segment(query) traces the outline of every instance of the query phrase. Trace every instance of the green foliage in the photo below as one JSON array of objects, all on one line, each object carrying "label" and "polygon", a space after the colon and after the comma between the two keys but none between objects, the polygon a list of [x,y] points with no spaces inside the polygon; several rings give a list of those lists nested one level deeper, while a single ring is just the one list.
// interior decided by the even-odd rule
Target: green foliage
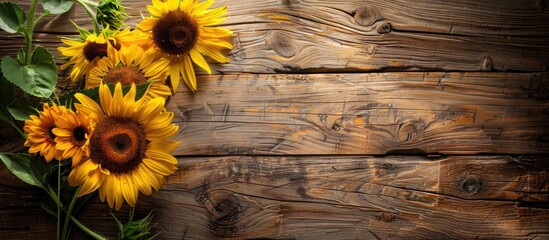
[{"label": "green foliage", "polygon": [[48,11],[49,13],[56,14],[61,14],[66,12],[70,10],[73,4],[73,0],[41,0],[42,5],[44,10]]},{"label": "green foliage", "polygon": [[0,120],[1,120],[5,121],[9,123],[13,123],[13,121],[8,110],[2,105],[0,105]]},{"label": "green foliage", "polygon": [[44,188],[46,181],[47,175],[52,172],[50,168],[43,159],[36,159],[32,156],[27,154],[0,153],[0,158],[9,170],[16,176],[20,179],[28,184],[35,186]]},{"label": "green foliage", "polygon": [[17,55],[17,59],[20,63],[24,63],[25,61],[25,53],[23,48],[20,48],[18,51]]},{"label": "green foliage", "polygon": [[151,231],[152,227],[151,224],[153,216],[152,212],[142,219],[135,221],[133,220],[134,208],[130,208],[130,213],[129,220],[124,224],[121,223],[111,211],[110,214],[114,219],[119,229],[119,235],[118,239],[125,240],[147,240],[154,239],[157,234],[151,236]]},{"label": "green foliage", "polygon": [[15,97],[14,94],[15,94],[14,89],[14,85],[6,80],[3,76],[4,75],[0,74],[0,105],[5,106],[6,106],[13,101]]},{"label": "green foliage", "polygon": [[50,52],[46,49],[40,46],[37,46],[33,53],[30,65],[24,66],[18,61],[8,56],[3,58],[1,64],[2,71],[6,79],[30,94],[39,97],[49,97],[53,92],[57,83],[57,78],[56,65]]},{"label": "green foliage", "polygon": [[25,31],[24,25],[26,18],[24,11],[17,5],[13,3],[9,2],[0,3],[0,29],[12,34],[15,33],[21,33]]},{"label": "green foliage", "polygon": [[78,31],[80,36],[80,40],[83,41],[86,39],[87,39],[88,35],[92,34],[91,33],[91,32],[85,29],[80,27],[75,23],[71,20],[71,22],[73,25]]},{"label": "green foliage", "polygon": [[21,97],[11,103],[7,106],[7,109],[13,118],[17,120],[22,121],[30,119],[30,115],[36,115],[38,114],[36,110],[31,107],[31,105],[28,100],[24,97]]},{"label": "green foliage", "polygon": [[125,18],[129,17],[125,11],[123,6],[121,4],[122,0],[100,0],[97,8],[97,12],[96,16],[99,23],[105,28],[118,29],[125,25]]}]

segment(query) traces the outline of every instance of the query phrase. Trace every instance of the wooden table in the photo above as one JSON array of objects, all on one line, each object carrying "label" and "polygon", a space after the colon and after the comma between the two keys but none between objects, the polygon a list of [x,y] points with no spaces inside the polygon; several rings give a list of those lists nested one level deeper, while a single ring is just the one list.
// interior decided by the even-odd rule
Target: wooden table
[{"label": "wooden table", "polygon": [[[549,239],[549,8],[544,0],[499,1],[429,0],[410,1],[306,0],[217,0],[214,6],[228,5],[230,18],[222,25],[235,32],[230,64],[212,64],[212,76],[199,72],[197,92],[193,93],[182,86],[166,107],[177,115],[173,120],[181,127],[177,137],[182,143],[175,153],[179,159],[179,171],[168,178],[162,190],[149,197],[140,194],[137,211],[143,216],[153,208],[160,239],[440,239]],[[13,177],[2,164],[0,168],[0,239],[54,238],[56,221],[39,208],[39,192]],[[38,27],[36,42],[54,53],[60,65],[59,35],[77,36],[68,18],[80,25],[90,27],[89,21],[81,7],[75,7],[70,13],[45,19]],[[108,236],[116,236],[115,225],[108,214],[108,206],[95,198],[79,217],[88,226]],[[14,55],[23,41],[2,31],[0,55]],[[134,27],[149,1],[125,0],[131,19],[128,24]],[[123,220],[128,210],[127,205],[117,213]],[[28,1],[17,1],[28,8]],[[64,72],[59,81],[67,80]]]}]

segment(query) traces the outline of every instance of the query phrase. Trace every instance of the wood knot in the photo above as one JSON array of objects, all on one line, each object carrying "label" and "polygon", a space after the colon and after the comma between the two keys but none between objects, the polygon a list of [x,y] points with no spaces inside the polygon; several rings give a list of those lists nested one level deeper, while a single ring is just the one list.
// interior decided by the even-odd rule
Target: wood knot
[{"label": "wood knot", "polygon": [[379,15],[375,9],[373,7],[369,6],[362,6],[357,8],[354,12],[354,16],[355,22],[361,25],[366,26],[370,26],[380,19]]},{"label": "wood knot", "polygon": [[381,34],[389,33],[390,32],[392,28],[390,23],[389,22],[385,22],[381,24],[376,27],[376,31]]},{"label": "wood knot", "polygon": [[493,68],[493,63],[492,59],[488,56],[483,56],[482,60],[482,64],[481,69],[483,71],[491,71]]},{"label": "wood knot", "polygon": [[402,123],[399,127],[397,133],[396,140],[399,142],[408,142],[413,140],[419,137],[424,128],[424,124],[423,123],[418,121],[413,121],[415,122]]},{"label": "wood knot", "polygon": [[388,164],[384,164],[376,171],[376,175],[382,177],[382,176],[391,175],[395,175],[396,170],[397,171],[396,167],[392,164],[386,163]]},{"label": "wood knot", "polygon": [[475,176],[467,176],[459,182],[459,187],[465,192],[471,195],[474,195],[479,193],[482,189],[484,184],[482,180]]},{"label": "wood knot", "polygon": [[395,217],[392,213],[388,213],[384,212],[379,215],[379,220],[385,222],[391,222]]},{"label": "wood knot", "polygon": [[297,0],[282,0],[282,4],[288,5],[295,4],[299,3],[299,1]]},{"label": "wood knot", "polygon": [[297,46],[293,40],[288,36],[284,34],[275,32],[271,34],[266,38],[266,42],[268,46],[272,49],[278,54],[284,57],[289,58],[295,55],[297,47]]}]

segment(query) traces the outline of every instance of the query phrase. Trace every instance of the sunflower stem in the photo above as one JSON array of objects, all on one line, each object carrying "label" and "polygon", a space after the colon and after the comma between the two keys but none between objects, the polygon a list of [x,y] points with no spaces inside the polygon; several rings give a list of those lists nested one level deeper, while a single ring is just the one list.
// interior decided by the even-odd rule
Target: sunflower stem
[{"label": "sunflower stem", "polygon": [[31,62],[31,58],[32,42],[33,38],[34,22],[34,17],[38,0],[32,0],[31,5],[29,11],[29,19],[28,17],[26,32],[24,33],[25,39],[25,65],[29,65]]},{"label": "sunflower stem", "polygon": [[91,237],[97,240],[107,240],[107,239],[100,235],[96,233],[84,225],[80,222],[74,216],[70,216],[70,218],[74,224],[80,228],[80,229],[86,233]]},{"label": "sunflower stem", "polygon": [[[100,235],[96,233],[84,225],[77,219],[74,216],[70,215],[70,217],[67,213],[67,218],[71,218],[70,219],[74,224],[91,237],[92,237],[97,240],[107,240],[107,239]],[[63,206],[54,190],[48,185],[46,192],[50,195],[51,198],[55,201],[58,206]]]},{"label": "sunflower stem", "polygon": [[[61,236],[60,234],[61,216],[61,208],[60,204],[57,204],[57,239],[59,240]],[[58,162],[58,166],[57,183],[57,196],[59,196],[61,187],[61,162]]]},{"label": "sunflower stem", "polygon": [[17,130],[17,132],[21,135],[23,139],[26,139],[27,137],[26,133],[25,133],[19,129],[19,127],[14,123],[10,121],[11,122],[8,122],[13,128]]},{"label": "sunflower stem", "polygon": [[72,199],[68,209],[66,213],[66,215],[63,227],[62,235],[62,239],[68,239],[69,235],[68,237],[67,233],[70,220],[70,217],[72,217],[72,211],[78,197],[77,197],[81,188],[81,185],[76,191]]},{"label": "sunflower stem", "polygon": [[49,187],[49,183],[47,188],[45,188],[45,189],[48,194],[57,205],[62,207],[63,205],[60,201],[57,194],[56,193],[51,187],[50,185]]},{"label": "sunflower stem", "polygon": [[85,0],[76,0],[77,3],[81,5],[92,19],[93,29],[94,27],[94,32],[96,35],[100,33],[96,15],[96,13],[90,8],[93,7],[97,8],[98,5],[99,4],[94,2]]}]

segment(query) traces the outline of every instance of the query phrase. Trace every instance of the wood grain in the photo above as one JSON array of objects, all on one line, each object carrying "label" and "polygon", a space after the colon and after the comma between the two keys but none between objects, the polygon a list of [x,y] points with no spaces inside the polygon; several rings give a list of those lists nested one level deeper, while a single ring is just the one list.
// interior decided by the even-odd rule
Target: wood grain
[{"label": "wood grain", "polygon": [[[198,92],[192,93],[182,87],[166,106],[175,113],[174,121],[181,129],[175,138],[183,143],[174,153],[179,159],[179,170],[167,178],[161,190],[153,195],[139,197],[137,217],[142,217],[153,209],[161,239],[549,239],[549,11],[544,0],[415,1],[353,0],[268,0],[246,1],[216,0],[214,6],[228,6],[230,18],[221,25],[234,31],[229,64],[211,64],[214,75],[198,72]],[[45,197],[39,190],[18,180],[0,163],[0,239],[55,239],[56,221],[39,207]],[[36,26],[35,43],[46,47],[53,53],[59,65],[64,62],[56,49],[60,44],[60,37],[77,37],[69,19],[88,29],[91,22],[79,5],[66,14],[46,17]],[[108,206],[94,197],[78,217],[84,224],[112,239],[117,237],[116,226],[109,214]],[[23,44],[23,39],[0,31],[0,56],[14,55]],[[134,27],[150,0],[124,0],[132,17],[127,24]],[[0,151],[11,151],[21,144],[11,141],[16,135],[0,127]],[[60,89],[70,88],[65,72],[60,72]],[[117,214],[123,221],[129,212],[126,205]],[[73,239],[86,238],[83,233],[75,229]],[[25,10],[31,2],[18,0]]]},{"label": "wood grain", "polygon": [[[433,71],[549,71],[549,35],[546,30],[549,26],[549,10],[545,8],[544,1],[535,0],[519,1],[480,1],[472,2],[455,0],[442,2],[427,0],[412,3],[402,0],[389,2],[380,0],[372,1],[286,1],[264,0],[249,2],[229,1],[216,1],[216,6],[228,5],[230,19],[222,25],[236,32],[232,40],[236,48],[230,52],[231,64],[213,64],[214,73],[336,72],[349,71],[357,72],[374,71]],[[90,20],[79,5],[68,13],[60,16],[47,18],[39,25],[35,42],[46,47],[55,53],[56,59],[62,62],[59,54],[55,48],[60,45],[59,36],[76,37],[76,31],[67,19],[72,19],[79,25],[90,28]],[[0,55],[14,55],[23,42],[21,38],[8,36],[3,31],[0,36]],[[146,12],[146,6],[151,1],[139,0],[127,0],[128,12],[135,17],[127,21],[131,28],[140,20],[140,12]],[[28,6],[28,1],[21,4]]]},{"label": "wood grain", "polygon": [[175,155],[229,155],[250,154],[254,155],[311,154],[465,154],[488,153],[513,154],[540,154],[549,152],[549,75],[545,73],[526,74],[518,73],[455,73],[432,72],[426,73],[325,74],[291,75],[228,75],[199,77],[201,87],[195,94],[183,89],[175,94],[166,107],[176,115],[173,121],[180,125],[180,131],[176,138],[182,142]]},{"label": "wood grain", "polygon": [[[463,156],[439,158],[427,158],[411,156],[369,157],[358,156],[352,157],[337,156],[269,157],[233,156],[180,158],[179,172],[167,178],[162,190],[149,197],[140,196],[138,208],[140,216],[153,209],[162,232],[161,239],[241,239],[261,238],[292,239],[381,239],[394,238],[496,239],[543,238],[549,237],[549,192],[548,161],[547,157]],[[6,184],[3,180],[0,186],[0,193],[4,196],[0,202],[0,226],[10,230],[1,232],[2,238],[37,236],[37,231],[51,235],[54,229],[46,214],[37,211],[37,199],[24,184]],[[106,204],[95,199],[80,216],[81,220],[103,234],[115,235],[113,222],[107,214]],[[13,205],[29,208],[26,215],[13,216],[21,212],[12,210]],[[0,172],[3,179],[14,182],[5,169]],[[127,210],[126,205],[118,215],[123,218]]]}]

